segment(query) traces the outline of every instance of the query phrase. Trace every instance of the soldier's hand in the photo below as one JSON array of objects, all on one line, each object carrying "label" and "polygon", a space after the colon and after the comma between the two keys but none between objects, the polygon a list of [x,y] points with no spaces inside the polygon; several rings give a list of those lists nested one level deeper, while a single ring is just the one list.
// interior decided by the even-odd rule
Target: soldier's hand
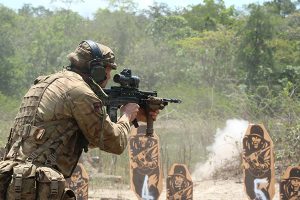
[{"label": "soldier's hand", "polygon": [[120,108],[120,112],[124,115],[128,115],[126,116],[128,117],[130,122],[131,122],[138,117],[137,116],[137,115],[139,111],[140,106],[138,104],[134,103],[129,103],[125,105]]},{"label": "soldier's hand", "polygon": [[131,165],[132,168],[134,169],[138,167],[138,163],[136,162],[132,162]]},{"label": "soldier's hand", "polygon": [[152,184],[155,188],[155,186],[158,182],[158,176],[155,174],[151,175],[150,174],[148,182],[149,184],[149,188]]},{"label": "soldier's hand", "polygon": [[255,162],[257,159],[257,155],[254,153],[253,153],[249,155],[249,159],[251,162]]},{"label": "soldier's hand", "polygon": [[177,193],[174,194],[173,198],[174,200],[178,200],[182,199],[182,195],[177,192]]},{"label": "soldier's hand", "polygon": [[249,169],[250,168],[250,164],[247,162],[245,162],[243,166],[244,166],[244,169]]},{"label": "soldier's hand", "polygon": [[[144,109],[140,108],[138,113],[137,114],[137,119],[138,121],[147,122],[147,115]],[[151,110],[149,113],[149,114],[152,118],[154,122],[155,121],[159,113],[159,110]]]}]

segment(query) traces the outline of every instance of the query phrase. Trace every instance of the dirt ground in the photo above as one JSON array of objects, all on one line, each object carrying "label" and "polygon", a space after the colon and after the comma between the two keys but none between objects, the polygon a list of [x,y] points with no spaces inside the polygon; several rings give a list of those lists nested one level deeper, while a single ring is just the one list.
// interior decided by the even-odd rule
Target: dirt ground
[{"label": "dirt ground", "polygon": [[[228,180],[209,180],[194,182],[194,188],[193,199],[196,200],[247,200],[247,196],[244,193],[243,187],[243,183],[239,180],[230,179]],[[133,192],[128,189],[120,188],[116,188],[114,189],[90,189],[89,194],[89,200],[136,200],[137,198]],[[273,200],[279,200],[279,191],[278,184],[276,184],[276,188],[275,195]],[[165,188],[159,198],[159,200],[166,200],[166,193]]]}]

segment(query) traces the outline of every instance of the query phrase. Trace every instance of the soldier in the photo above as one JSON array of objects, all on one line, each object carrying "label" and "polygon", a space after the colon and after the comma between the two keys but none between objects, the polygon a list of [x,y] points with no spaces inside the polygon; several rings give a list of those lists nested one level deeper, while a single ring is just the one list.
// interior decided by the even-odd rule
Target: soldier
[{"label": "soldier", "polygon": [[78,163],[72,174],[72,175],[70,178],[66,179],[66,183],[67,187],[71,189],[75,192],[76,198],[76,200],[88,200],[88,184],[89,178],[87,173],[82,163],[80,162],[78,162]]},{"label": "soldier", "polygon": [[174,171],[173,175],[169,176],[168,175],[167,184],[167,199],[170,200],[192,200],[192,183],[191,181],[187,179],[185,167],[181,165],[177,165],[174,167]]},{"label": "soldier", "polygon": [[[271,152],[270,154],[271,148],[270,143],[264,139],[264,132],[262,128],[258,125],[253,125],[250,130],[250,134],[244,138],[243,143],[244,141],[244,148],[245,146],[243,158],[245,161],[245,177],[247,177],[246,186],[246,191],[250,199],[259,199],[263,196],[267,199],[271,199],[268,192],[269,187],[269,183],[271,179],[271,172],[270,168],[271,164]],[[260,190],[258,190],[258,185],[259,187]]]},{"label": "soldier", "polygon": [[[160,174],[159,167],[159,150],[158,141],[152,137],[149,137],[142,134],[137,134],[134,138],[130,140],[131,153],[130,153],[132,161],[131,162],[132,174],[133,172],[132,182],[135,187],[135,192],[143,198],[143,188],[145,191],[145,187],[151,194],[151,196],[154,199],[158,198],[159,194],[160,194],[158,188]],[[144,184],[147,183],[147,185]]]},{"label": "soldier", "polygon": [[[112,122],[106,112],[102,102],[107,97],[103,90],[111,76],[111,71],[117,68],[113,51],[107,46],[86,39],[80,43],[73,53],[68,54],[70,65],[64,70],[51,75],[38,77],[24,97],[9,136],[4,157],[0,164],[0,199],[19,199],[23,198],[32,199],[74,199],[74,192],[65,189],[65,178],[71,175],[83,150],[87,152],[88,148],[99,148],[104,151],[115,154],[122,154],[127,144],[127,139],[130,129],[131,123],[135,118],[140,119],[146,118],[143,110],[139,109],[139,105],[132,103],[122,106],[120,110],[122,115],[116,123]],[[159,112],[153,111],[151,114],[154,120]]]},{"label": "soldier", "polygon": [[284,200],[300,200],[300,168],[295,167],[290,170],[288,179],[284,180],[280,186],[281,195],[281,199]]},{"label": "soldier", "polygon": [[158,167],[158,145],[157,141],[152,139],[151,137],[148,137],[144,135],[137,135],[136,140],[132,140],[132,144],[131,146],[135,149],[132,149],[133,160],[132,164],[133,168],[141,168],[146,170],[150,170],[150,171]]}]

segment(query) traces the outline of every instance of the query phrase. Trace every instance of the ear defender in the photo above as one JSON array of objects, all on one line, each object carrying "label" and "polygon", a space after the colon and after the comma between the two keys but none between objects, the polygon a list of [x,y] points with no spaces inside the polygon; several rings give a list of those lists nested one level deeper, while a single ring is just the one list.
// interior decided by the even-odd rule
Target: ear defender
[{"label": "ear defender", "polygon": [[96,43],[94,41],[90,40],[85,40],[81,42],[85,42],[90,46],[91,50],[91,53],[94,59],[89,62],[89,67],[90,75],[93,79],[94,81],[98,83],[103,81],[107,79],[106,75],[105,68],[103,61],[103,55],[100,49]]},{"label": "ear defender", "polygon": [[106,80],[107,77],[106,76],[105,67],[101,65],[104,65],[102,64],[97,63],[97,65],[93,66],[90,67],[90,74],[93,79],[96,83],[99,83],[105,80]]}]

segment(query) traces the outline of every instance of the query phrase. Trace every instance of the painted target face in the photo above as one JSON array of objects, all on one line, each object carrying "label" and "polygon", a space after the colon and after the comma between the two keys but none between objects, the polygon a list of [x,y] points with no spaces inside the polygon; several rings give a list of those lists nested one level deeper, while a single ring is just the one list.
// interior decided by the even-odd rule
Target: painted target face
[{"label": "painted target face", "polygon": [[184,164],[173,164],[173,165],[169,171],[167,179],[167,200],[179,200],[183,199],[188,200],[192,200],[193,198],[193,183],[189,172],[187,168]]},{"label": "painted target face", "polygon": [[130,136],[129,141],[129,147],[130,169],[131,189],[135,192],[136,196],[140,199],[147,200],[157,199],[161,193],[162,189],[162,173],[160,161],[159,142],[159,138],[155,133],[150,137],[145,135],[145,126],[141,126],[137,129],[133,129]]},{"label": "painted target face", "polygon": [[81,200],[88,200],[88,183],[89,179],[88,174],[85,169],[82,163],[78,163],[74,171],[73,172],[71,177],[66,179],[66,187],[67,187],[74,191],[75,195],[76,195],[76,199]]},{"label": "painted target face", "polygon": [[300,200],[300,166],[295,167],[289,166],[291,167],[288,167],[284,174],[281,178],[280,185],[280,199],[283,200]]},{"label": "painted target face", "polygon": [[244,177],[244,184],[246,193],[249,199],[255,199],[268,200],[273,198],[275,193],[275,173],[274,166],[273,143],[269,134],[265,128],[262,124],[250,124],[247,130],[243,139],[243,152],[242,159],[243,157]]}]

